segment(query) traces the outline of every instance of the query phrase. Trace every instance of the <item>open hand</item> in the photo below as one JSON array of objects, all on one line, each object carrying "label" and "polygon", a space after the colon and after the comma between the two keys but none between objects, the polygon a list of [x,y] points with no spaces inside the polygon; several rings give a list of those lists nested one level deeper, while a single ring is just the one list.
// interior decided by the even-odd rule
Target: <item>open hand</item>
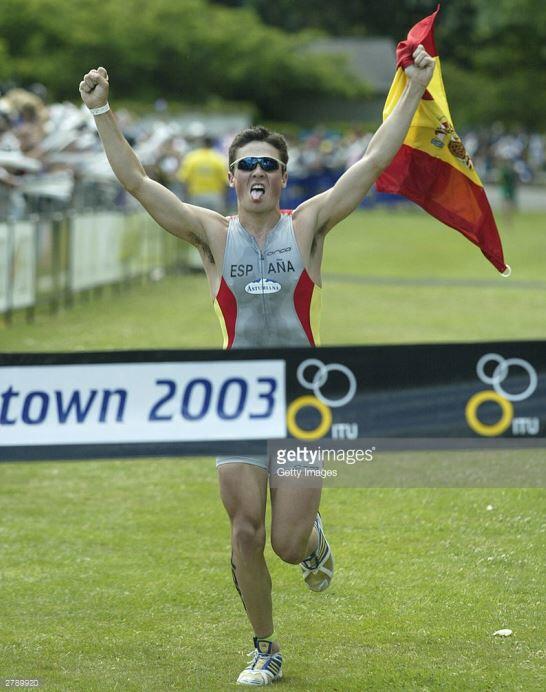
[{"label": "open hand", "polygon": [[422,45],[420,44],[413,53],[412,58],[413,56],[414,63],[405,69],[405,73],[410,81],[422,87],[426,88],[431,80],[434,71],[435,63],[434,61],[426,51]]},{"label": "open hand", "polygon": [[83,78],[79,85],[80,94],[85,104],[88,108],[95,108],[103,106],[107,103],[109,90],[108,75],[105,68],[99,67],[99,68],[90,70]]}]

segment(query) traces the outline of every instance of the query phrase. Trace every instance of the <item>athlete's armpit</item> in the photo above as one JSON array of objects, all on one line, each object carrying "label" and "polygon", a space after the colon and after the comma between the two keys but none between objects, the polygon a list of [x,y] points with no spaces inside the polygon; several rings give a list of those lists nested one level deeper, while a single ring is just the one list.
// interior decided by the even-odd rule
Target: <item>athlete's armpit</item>
[{"label": "athlete's armpit", "polygon": [[213,265],[215,264],[215,260],[210,247],[207,243],[202,241],[196,234],[190,232],[188,235],[188,242],[195,246],[199,251],[203,252],[207,260]]},{"label": "athlete's armpit", "polygon": [[297,236],[299,247],[305,262],[316,252],[319,246],[319,242],[324,236],[328,230],[325,223],[319,224],[318,211],[326,193],[323,193],[303,202],[293,213],[292,217],[294,229]]}]

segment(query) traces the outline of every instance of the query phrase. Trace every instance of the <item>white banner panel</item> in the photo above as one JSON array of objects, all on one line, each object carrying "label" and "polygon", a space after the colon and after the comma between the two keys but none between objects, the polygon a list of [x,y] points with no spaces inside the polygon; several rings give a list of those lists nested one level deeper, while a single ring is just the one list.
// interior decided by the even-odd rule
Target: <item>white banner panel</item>
[{"label": "white banner panel", "polygon": [[96,284],[103,284],[113,283],[122,279],[123,277],[121,258],[124,222],[124,218],[121,214],[108,212],[97,214],[96,226],[99,262],[97,267]]},{"label": "white banner panel", "polygon": [[14,446],[125,443],[170,442],[281,438],[286,436],[285,360],[241,360],[237,361],[218,361],[20,366],[0,367],[0,446]]},{"label": "white banner panel", "polygon": [[70,262],[72,270],[71,275],[72,284],[70,289],[77,291],[90,288],[96,285],[95,279],[98,269],[98,260],[96,248],[96,234],[95,215],[78,215],[73,217],[71,224],[71,240],[70,245],[71,255]]},{"label": "white banner panel", "polygon": [[6,311],[8,307],[8,283],[10,278],[8,274],[9,270],[9,258],[10,250],[9,246],[8,227],[6,223],[0,223],[0,314]]},{"label": "white banner panel", "polygon": [[128,214],[123,217],[124,225],[122,234],[121,251],[121,263],[123,270],[123,278],[130,278],[141,275],[146,271],[145,215],[139,212]]},{"label": "white banner panel", "polygon": [[22,221],[15,223],[14,228],[13,271],[12,296],[12,307],[16,309],[21,308],[28,307],[34,304],[35,300],[35,266],[36,260],[35,249],[35,226],[32,222]]},{"label": "white banner panel", "polygon": [[72,290],[77,291],[122,280],[123,276],[122,262],[124,218],[120,213],[106,212],[94,214],[74,216],[72,223],[72,240],[71,244],[72,258]]}]

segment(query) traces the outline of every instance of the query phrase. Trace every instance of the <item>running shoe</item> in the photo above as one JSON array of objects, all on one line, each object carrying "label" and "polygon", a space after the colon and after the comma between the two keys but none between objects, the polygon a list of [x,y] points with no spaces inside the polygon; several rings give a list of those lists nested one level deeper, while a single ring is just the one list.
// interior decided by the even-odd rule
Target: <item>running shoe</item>
[{"label": "running shoe", "polygon": [[267,685],[282,678],[282,656],[280,652],[275,653],[271,653],[272,643],[267,640],[260,640],[254,636],[254,641],[255,649],[248,654],[251,658],[248,665],[240,674],[237,680],[237,684],[244,685],[253,685],[258,686]]},{"label": "running shoe", "polygon": [[324,534],[320,513],[318,513],[313,526],[317,529],[318,539],[318,544],[316,549],[310,556],[300,563],[304,580],[309,588],[314,591],[319,592],[326,590],[329,586],[332,580],[334,572],[334,560],[332,552]]}]

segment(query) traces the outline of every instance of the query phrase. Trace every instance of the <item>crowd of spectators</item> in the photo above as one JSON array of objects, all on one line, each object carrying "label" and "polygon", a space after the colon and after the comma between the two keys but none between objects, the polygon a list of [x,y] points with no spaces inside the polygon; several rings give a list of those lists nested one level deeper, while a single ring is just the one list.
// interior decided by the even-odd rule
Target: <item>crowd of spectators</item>
[{"label": "crowd of spectators", "polygon": [[[92,117],[85,107],[67,102],[47,104],[47,91],[43,85],[36,84],[28,89],[12,88],[0,98],[0,219],[22,218],[30,213],[55,211],[70,208],[111,208],[130,203],[117,185],[102,149]],[[149,175],[161,181],[183,198],[185,193],[179,173],[186,154],[202,144],[203,136],[213,136],[215,149],[225,157],[234,132],[207,132],[203,122],[184,123],[174,118],[169,120],[164,108],[156,107],[154,114],[138,119],[125,110],[115,111],[129,143],[133,146]],[[294,131],[288,135],[290,158],[287,206],[332,184],[341,173],[362,156],[371,138],[371,133],[357,128],[341,131],[319,126],[312,130]],[[460,133],[481,179],[486,183],[503,183],[508,172],[521,184],[546,183],[545,135],[519,130],[508,130],[499,123],[486,128]]]}]

